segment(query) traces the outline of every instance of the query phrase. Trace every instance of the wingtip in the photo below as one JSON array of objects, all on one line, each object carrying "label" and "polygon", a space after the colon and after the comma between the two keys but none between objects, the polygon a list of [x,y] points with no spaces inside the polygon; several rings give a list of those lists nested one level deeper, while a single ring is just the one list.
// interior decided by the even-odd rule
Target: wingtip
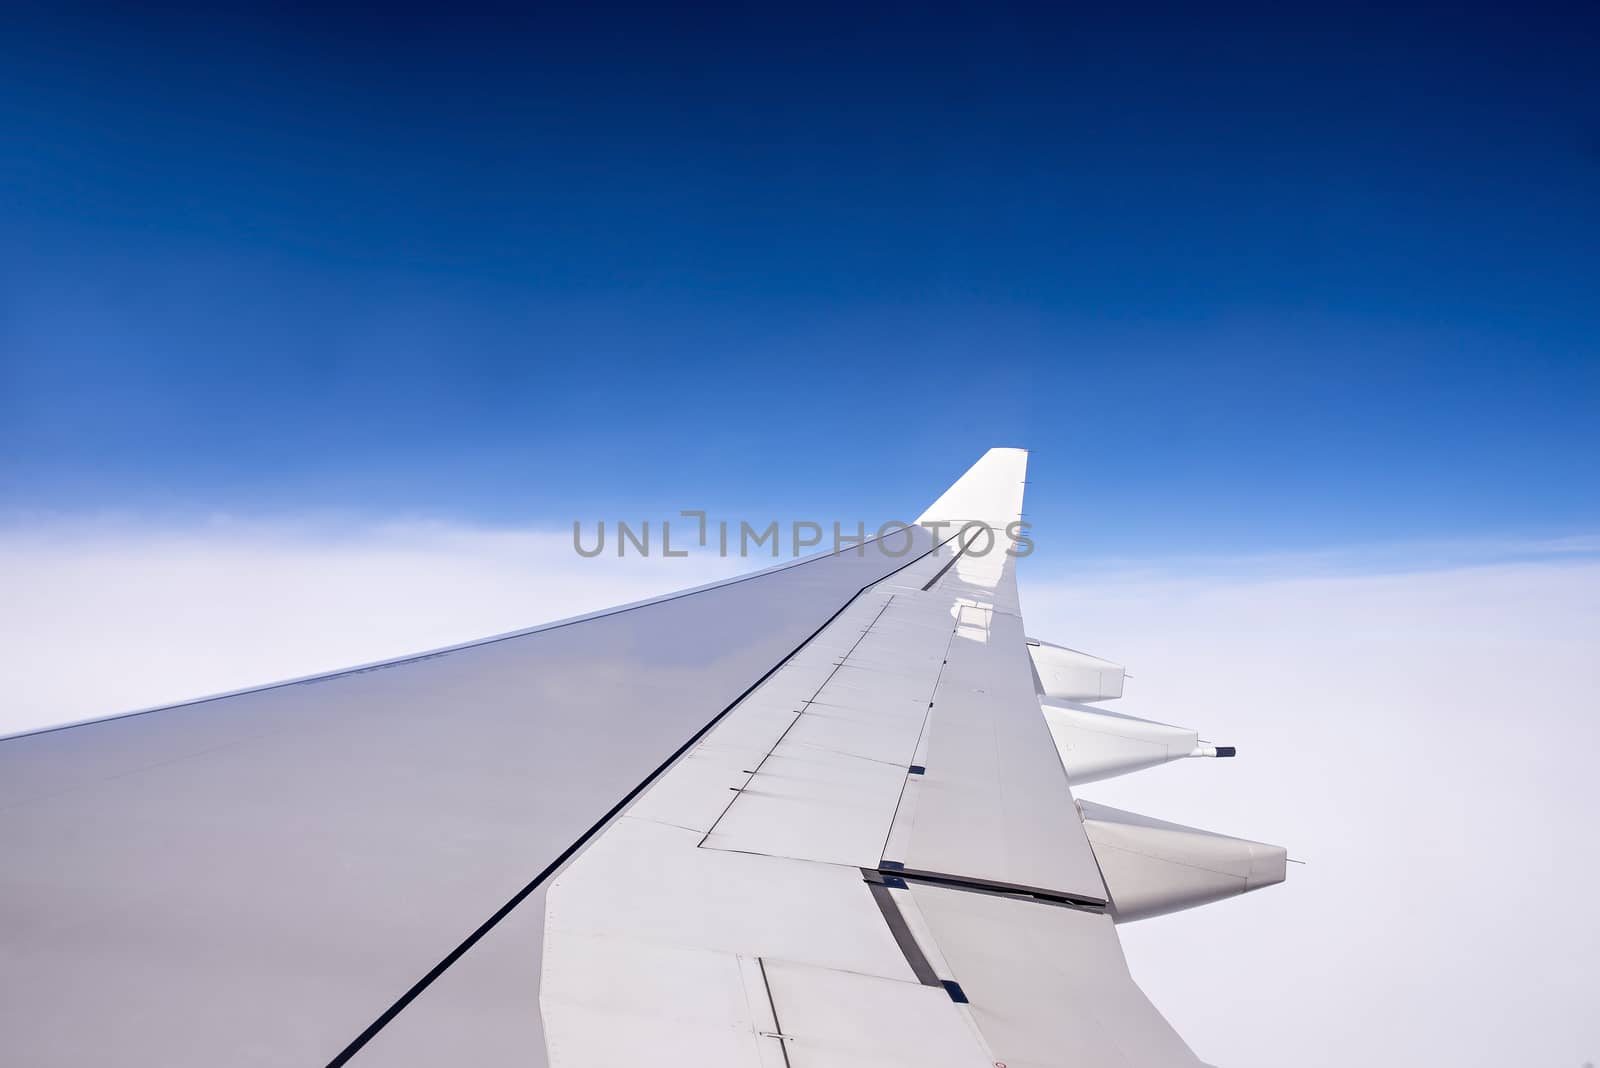
[{"label": "wingtip", "polygon": [[1023,484],[1026,480],[1027,450],[1014,447],[995,447],[989,449],[918,518],[917,523],[981,521],[997,529],[1003,528],[1020,517]]}]

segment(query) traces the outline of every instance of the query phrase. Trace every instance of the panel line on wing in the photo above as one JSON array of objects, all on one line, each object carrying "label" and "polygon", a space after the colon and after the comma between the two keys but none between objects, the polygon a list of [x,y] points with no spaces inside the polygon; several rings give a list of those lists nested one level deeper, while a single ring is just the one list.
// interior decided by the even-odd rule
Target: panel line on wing
[{"label": "panel line on wing", "polygon": [[796,647],[779,660],[683,743],[505,903],[408,989],[329,1062],[326,1068],[342,1068],[405,1008],[478,942],[609,826],[632,803],[704,738],[733,711],[854,605],[863,594],[893,575],[903,571],[938,551],[947,542],[940,542],[902,564],[886,575],[860,588]]},{"label": "panel line on wing", "polygon": [[772,994],[770,982],[767,973],[764,959],[758,956],[756,960],[773,1020],[774,1028],[773,1033],[762,1036],[776,1041],[782,1054],[783,1063],[788,1068],[791,1064],[787,1048],[787,1038],[783,1033],[781,1020],[778,1014],[777,1006]]},{"label": "panel line on wing", "polygon": [[890,891],[888,880],[893,878],[869,869],[862,869],[862,876],[869,886],[873,899],[918,981],[925,986],[940,986],[940,980],[901,912]]},{"label": "panel line on wing", "polygon": [[813,703],[838,672],[851,653],[859,646],[893,601],[894,595],[890,594],[880,607],[878,612],[857,637],[844,657],[834,663],[825,679],[819,684],[810,697],[804,700],[791,721],[769,749],[750,771],[743,786],[736,789],[718,818],[703,835],[699,844],[702,848],[744,790],[760,771],[805,713],[805,709]]},{"label": "panel line on wing", "polygon": [[916,753],[955,625],[945,605],[915,595],[891,595],[869,629],[857,638],[763,756],[703,840],[702,846],[869,867],[878,866]]},{"label": "panel line on wing", "polygon": [[[958,563],[971,545],[976,541],[976,533],[971,537],[960,543],[956,552],[922,588],[924,592],[931,590],[945,575],[948,571]],[[967,528],[963,527],[954,537],[958,537]]]},{"label": "panel line on wing", "polygon": [[[958,618],[952,625],[950,635],[928,700],[927,707],[913,752],[913,759],[924,753],[928,726],[937,697],[938,688],[948,663],[950,646],[954,641],[959,625]],[[903,782],[883,843],[879,858],[888,856],[890,844],[895,838],[896,827],[906,828],[907,824],[901,822],[902,809],[906,807],[911,775],[926,775],[926,765],[914,763],[908,769],[907,779]]]},{"label": "panel line on wing", "polygon": [[893,861],[885,861],[879,871],[881,876],[899,878],[909,882],[921,882],[957,890],[1037,901],[1044,904],[1092,912],[1106,912],[1107,902],[1091,898],[1065,894],[1041,888],[1009,883],[983,880],[906,868]]}]

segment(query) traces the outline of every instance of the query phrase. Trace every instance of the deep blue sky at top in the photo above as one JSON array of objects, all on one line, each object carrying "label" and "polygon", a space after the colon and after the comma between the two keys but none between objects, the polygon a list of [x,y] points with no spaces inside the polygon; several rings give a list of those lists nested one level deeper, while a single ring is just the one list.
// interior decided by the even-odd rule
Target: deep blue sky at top
[{"label": "deep blue sky at top", "polygon": [[1264,11],[1222,16],[907,7],[886,12],[760,5],[741,11],[606,10],[490,16],[11,14],[0,39],[0,511],[150,513],[338,511],[510,522],[650,514],[694,506],[817,517],[907,517],[990,443],[1034,449],[1032,513],[1050,537],[1090,552],[1291,548],[1399,538],[1592,531],[1600,525],[1600,36],[1595,14]]}]

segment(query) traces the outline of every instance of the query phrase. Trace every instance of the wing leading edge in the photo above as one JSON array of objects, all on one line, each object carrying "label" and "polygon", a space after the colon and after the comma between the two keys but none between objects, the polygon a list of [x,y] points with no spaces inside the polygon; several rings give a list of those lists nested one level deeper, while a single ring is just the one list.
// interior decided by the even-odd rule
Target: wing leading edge
[{"label": "wing leading edge", "polygon": [[541,908],[543,881],[667,762],[869,585],[933,548],[923,533],[911,552],[897,559],[874,553],[816,557],[699,590],[462,647],[332,675],[0,741],[0,1062],[33,1065],[314,1065],[349,1060],[399,1020],[415,1031],[409,1046],[539,1060],[544,1049],[537,1010],[538,922],[525,949],[503,953],[499,939]]}]

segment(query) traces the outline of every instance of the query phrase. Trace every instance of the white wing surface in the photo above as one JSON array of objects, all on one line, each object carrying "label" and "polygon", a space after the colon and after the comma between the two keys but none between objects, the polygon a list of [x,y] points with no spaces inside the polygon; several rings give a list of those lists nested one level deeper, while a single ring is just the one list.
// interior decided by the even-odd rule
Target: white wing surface
[{"label": "white wing surface", "polygon": [[[1078,764],[1103,777],[1185,755],[1228,755],[1186,732],[1073,703],[1069,720],[1039,678],[1072,698],[1101,699],[1110,662],[1072,659],[1024,638],[1011,547],[1021,506],[1026,454],[992,449],[903,536],[906,553],[847,549],[658,600],[412,658],[0,742],[0,1062],[35,1065],[249,1065],[850,1066],[1188,1065],[1198,1062],[1129,978],[1113,925],[1281,880],[1282,850],[1105,809],[1079,810],[1067,786]],[[1084,663],[1093,668],[1095,694],[1079,692]]]},{"label": "white wing surface", "polygon": [[925,558],[873,584],[801,651],[744,699],[556,880],[548,896],[541,997],[551,1068],[655,1064],[711,1066],[972,1066],[1196,1064],[1195,1058],[1129,979],[1107,908],[1110,900],[1036,695],[1017,599],[1009,531],[1020,516],[1026,457],[1020,450],[992,450],[921,518],[948,521],[955,536]]}]

